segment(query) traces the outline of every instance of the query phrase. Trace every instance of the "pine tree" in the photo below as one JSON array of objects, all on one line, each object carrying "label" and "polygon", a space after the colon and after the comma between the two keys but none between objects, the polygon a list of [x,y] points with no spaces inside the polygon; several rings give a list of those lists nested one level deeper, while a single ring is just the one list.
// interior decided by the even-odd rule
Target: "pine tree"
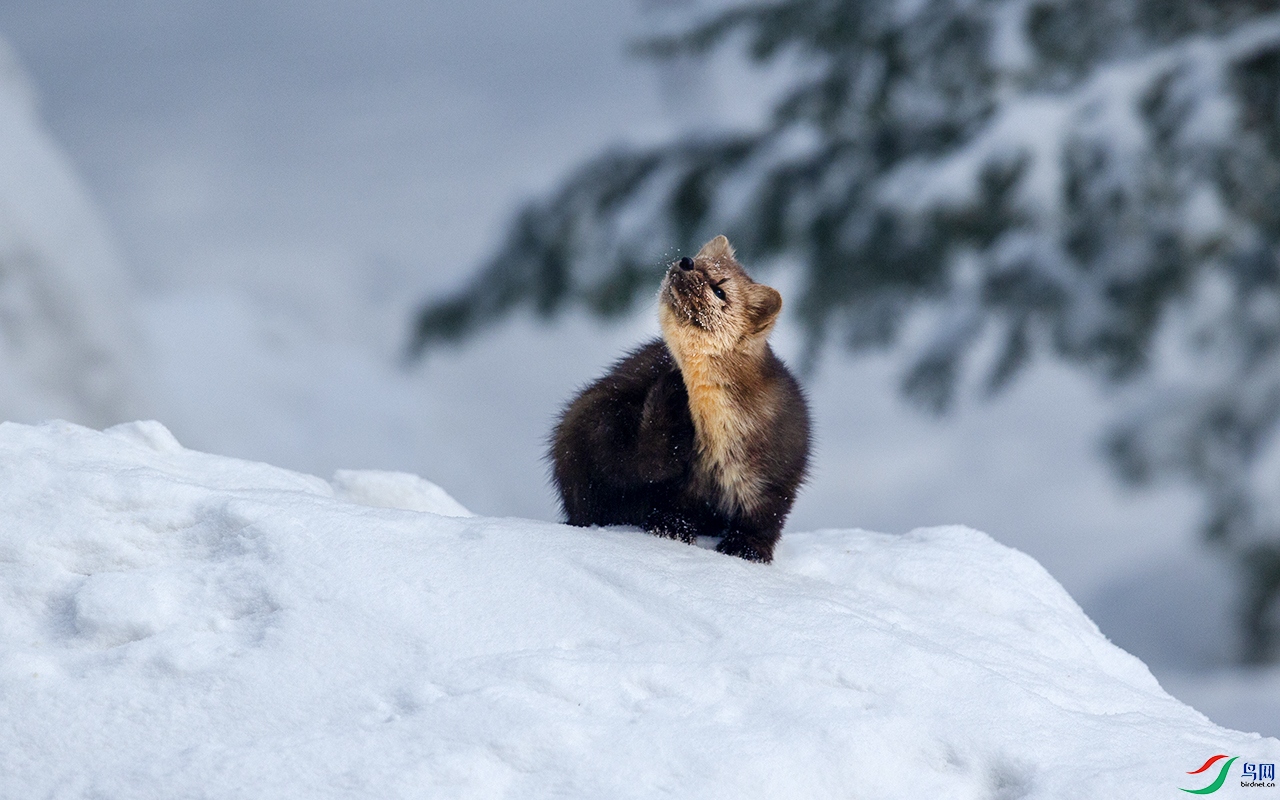
[{"label": "pine tree", "polygon": [[[460,294],[423,308],[412,349],[458,339],[521,306],[549,316],[575,304],[605,315],[621,313],[652,291],[667,260],[724,231],[750,263],[789,260],[801,275],[797,309],[813,357],[832,339],[855,349],[894,344],[910,315],[927,309],[936,332],[913,356],[902,386],[909,397],[934,410],[946,409],[965,370],[979,370],[988,389],[999,390],[1037,353],[1061,358],[1111,381],[1146,382],[1149,401],[1117,423],[1108,450],[1123,477],[1138,484],[1172,474],[1190,480],[1206,498],[1206,535],[1239,560],[1249,599],[1241,616],[1249,661],[1280,655],[1280,454],[1280,121],[1280,14],[1276,0],[787,0],[729,6],[642,45],[649,57],[666,59],[741,47],[757,63],[786,62],[798,77],[757,131],[695,135],[651,149],[617,149],[588,161],[552,195],[520,212],[503,247]],[[1167,386],[1151,370],[1161,337],[1174,339],[1184,378]],[[975,366],[978,343],[995,341],[996,357]]]}]

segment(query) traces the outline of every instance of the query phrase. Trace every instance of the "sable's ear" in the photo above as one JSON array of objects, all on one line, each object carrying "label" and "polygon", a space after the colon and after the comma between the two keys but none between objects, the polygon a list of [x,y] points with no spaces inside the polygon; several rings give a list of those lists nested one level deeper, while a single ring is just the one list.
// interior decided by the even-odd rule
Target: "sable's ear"
[{"label": "sable's ear", "polygon": [[768,330],[774,323],[782,307],[782,299],[780,293],[771,287],[761,284],[752,284],[749,305],[753,329],[752,334],[758,334]]},{"label": "sable's ear", "polygon": [[695,256],[696,259],[704,259],[712,261],[722,261],[733,259],[735,254],[733,249],[726,237],[723,235],[719,235],[705,244]]}]

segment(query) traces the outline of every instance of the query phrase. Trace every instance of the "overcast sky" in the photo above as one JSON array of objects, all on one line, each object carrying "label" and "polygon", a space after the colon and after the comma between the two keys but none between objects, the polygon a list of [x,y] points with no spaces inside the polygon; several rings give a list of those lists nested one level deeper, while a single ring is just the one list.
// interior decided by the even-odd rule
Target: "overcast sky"
[{"label": "overcast sky", "polygon": [[198,278],[226,252],[330,250],[347,259],[387,259],[412,270],[424,282],[470,266],[483,256],[516,200],[548,186],[574,160],[609,142],[659,135],[668,127],[657,100],[651,70],[627,57],[623,45],[638,30],[631,3],[584,0],[441,2],[229,2],[202,4],[125,0],[109,3],[69,0],[30,2],[0,2],[0,28],[23,57],[39,86],[49,127],[83,170],[141,279],[163,286]]}]

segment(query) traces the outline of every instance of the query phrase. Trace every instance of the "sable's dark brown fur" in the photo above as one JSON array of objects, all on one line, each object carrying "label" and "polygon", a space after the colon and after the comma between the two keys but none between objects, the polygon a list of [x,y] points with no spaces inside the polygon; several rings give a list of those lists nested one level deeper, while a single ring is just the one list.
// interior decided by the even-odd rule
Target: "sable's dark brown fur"
[{"label": "sable's dark brown fur", "polygon": [[626,356],[569,404],[552,436],[553,475],[570,525],[636,524],[655,534],[692,542],[697,535],[721,537],[717,550],[751,560],[768,562],[806,471],[809,451],[809,419],[804,395],[794,378],[765,342],[782,304],[776,291],[751,280],[736,261],[727,240],[718,236],[693,257],[672,264],[660,293],[659,313],[664,335]]}]

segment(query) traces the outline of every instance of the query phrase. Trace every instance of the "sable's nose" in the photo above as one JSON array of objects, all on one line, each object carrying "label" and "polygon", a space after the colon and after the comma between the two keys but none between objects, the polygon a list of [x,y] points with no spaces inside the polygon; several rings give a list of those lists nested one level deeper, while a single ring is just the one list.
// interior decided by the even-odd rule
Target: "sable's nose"
[{"label": "sable's nose", "polygon": [[679,266],[682,270],[687,271],[692,270],[694,266],[694,262],[692,258],[685,256],[680,259]]}]

